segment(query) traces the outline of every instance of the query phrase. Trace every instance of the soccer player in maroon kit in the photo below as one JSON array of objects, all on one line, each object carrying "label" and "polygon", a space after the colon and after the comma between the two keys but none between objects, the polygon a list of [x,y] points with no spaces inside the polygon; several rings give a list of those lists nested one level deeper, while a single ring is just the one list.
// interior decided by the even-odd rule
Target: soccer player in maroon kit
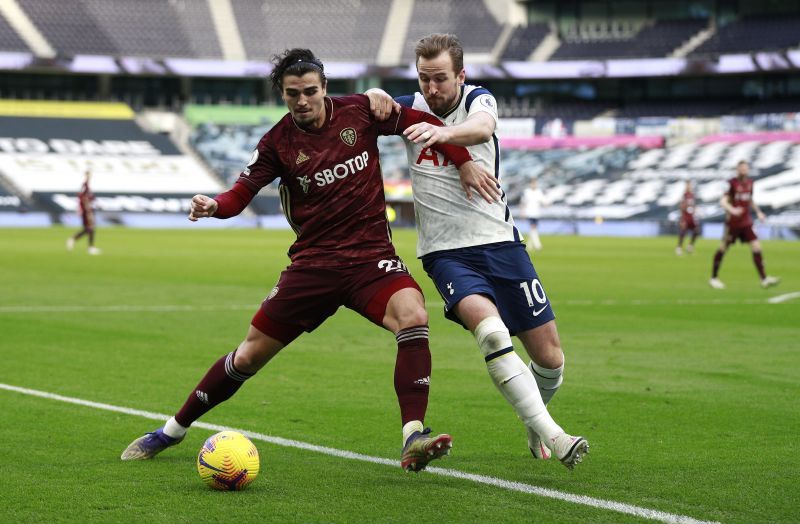
[{"label": "soccer player in maroon kit", "polygon": [[691,231],[692,233],[689,243],[686,249],[687,253],[694,253],[694,245],[699,232],[699,228],[695,218],[695,197],[692,188],[692,182],[687,180],[684,193],[679,205],[681,215],[679,223],[679,234],[678,243],[676,249],[676,255],[683,255],[683,243],[686,232]]},{"label": "soccer player in maroon kit", "polygon": [[79,203],[79,213],[82,220],[83,228],[77,233],[67,239],[66,246],[69,251],[73,251],[76,241],[85,235],[88,235],[88,244],[89,242],[88,253],[91,255],[98,255],[102,252],[94,246],[95,232],[95,221],[93,207],[94,196],[89,186],[91,175],[91,171],[87,169],[85,173],[85,179],[78,197]]},{"label": "soccer player in maroon kit", "polygon": [[[123,453],[122,460],[147,459],[182,440],[189,426],[210,409],[231,397],[240,386],[303,332],[311,332],[343,305],[395,334],[398,346],[394,384],[400,407],[403,430],[402,467],[408,471],[420,471],[432,460],[449,453],[452,439],[447,433],[435,436],[422,424],[427,407],[431,365],[428,341],[428,319],[421,290],[395,252],[387,219],[377,143],[378,135],[400,134],[409,124],[424,121],[440,124],[437,118],[405,107],[386,121],[378,123],[371,115],[367,96],[327,97],[323,64],[307,49],[293,49],[273,58],[272,80],[290,112],[261,139],[250,161],[232,189],[214,198],[196,194],[191,203],[190,221],[205,217],[228,218],[240,214],[259,190],[279,177],[282,208],[298,238],[289,249],[290,263],[253,318],[245,339],[234,351],[218,359],[191,393],[182,408],[162,427],[133,441]],[[444,145],[439,150],[455,163],[467,178],[485,176],[463,147]]]},{"label": "soccer player in maroon kit", "polygon": [[729,247],[738,240],[749,243],[752,252],[753,260],[761,279],[761,286],[765,288],[779,284],[779,278],[766,275],[763,260],[761,246],[753,229],[753,220],[750,210],[755,211],[760,221],[765,221],[765,216],[753,200],[753,180],[749,178],[749,165],[747,161],[742,160],[737,163],[737,176],[729,180],[729,187],[727,193],[720,199],[720,203],[727,213],[725,226],[721,244],[714,256],[712,274],[709,284],[716,289],[724,289],[725,285],[718,277],[719,269],[724,255]]}]

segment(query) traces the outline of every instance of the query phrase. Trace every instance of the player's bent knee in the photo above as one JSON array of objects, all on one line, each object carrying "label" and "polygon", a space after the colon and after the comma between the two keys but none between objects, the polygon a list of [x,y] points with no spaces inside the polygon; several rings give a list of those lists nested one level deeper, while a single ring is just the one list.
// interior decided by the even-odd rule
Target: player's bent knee
[{"label": "player's bent knee", "polygon": [[384,325],[390,326],[395,330],[418,326],[427,325],[429,319],[428,314],[424,306],[424,299],[421,293],[415,289],[406,288],[393,295],[387,306],[384,321]]},{"label": "player's bent knee", "polygon": [[495,316],[489,316],[478,323],[474,331],[474,335],[478,343],[480,349],[485,358],[490,358],[499,351],[509,348],[513,346],[510,335],[507,328],[500,318]]},{"label": "player's bent knee", "polygon": [[409,327],[427,325],[429,320],[427,312],[423,307],[416,307],[401,315],[398,319],[398,324],[400,329],[404,329]]},{"label": "player's bent knee", "polygon": [[536,364],[545,368],[554,369],[562,367],[564,364],[564,355],[561,346],[551,346],[532,359]]}]

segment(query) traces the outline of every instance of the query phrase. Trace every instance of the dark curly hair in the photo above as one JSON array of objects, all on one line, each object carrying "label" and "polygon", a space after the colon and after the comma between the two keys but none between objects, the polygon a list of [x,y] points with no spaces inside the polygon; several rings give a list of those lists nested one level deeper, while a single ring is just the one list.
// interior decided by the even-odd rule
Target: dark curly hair
[{"label": "dark curly hair", "polygon": [[326,85],[327,80],[324,71],[324,64],[308,49],[295,48],[286,50],[280,55],[273,55],[271,62],[274,67],[270,75],[273,87],[279,92],[282,92],[283,77],[287,75],[300,76],[310,72],[317,72],[320,76],[323,87]]}]

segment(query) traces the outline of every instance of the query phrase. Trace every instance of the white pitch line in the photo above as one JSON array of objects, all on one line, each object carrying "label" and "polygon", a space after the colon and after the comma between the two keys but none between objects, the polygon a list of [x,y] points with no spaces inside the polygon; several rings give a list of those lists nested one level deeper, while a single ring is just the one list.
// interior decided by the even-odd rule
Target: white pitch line
[{"label": "white pitch line", "polygon": [[[455,470],[436,467],[430,467],[426,469],[428,473],[470,481],[512,491],[521,492],[605,510],[613,511],[671,524],[704,524],[711,521],[701,521],[688,516],[670,513],[624,503],[569,493],[528,484],[482,475],[468,473]],[[201,422],[194,422],[193,427],[217,431],[231,430],[240,432],[252,439],[264,441],[276,445],[300,449],[351,460],[355,460],[395,467],[399,467],[399,462],[395,460],[361,454],[263,434],[231,427]],[[0,389],[37,397],[88,407],[161,421],[167,420],[169,415],[112,405],[31,389],[0,383]]]},{"label": "white pitch line", "polygon": [[768,303],[773,304],[782,303],[796,298],[800,298],[800,292],[793,292],[785,294],[776,296],[768,299]]},{"label": "white pitch line", "polygon": [[172,312],[213,311],[254,310],[258,308],[257,304],[249,305],[100,305],[96,306],[78,305],[40,305],[0,306],[0,313],[42,313],[59,312],[63,313],[84,312]]}]

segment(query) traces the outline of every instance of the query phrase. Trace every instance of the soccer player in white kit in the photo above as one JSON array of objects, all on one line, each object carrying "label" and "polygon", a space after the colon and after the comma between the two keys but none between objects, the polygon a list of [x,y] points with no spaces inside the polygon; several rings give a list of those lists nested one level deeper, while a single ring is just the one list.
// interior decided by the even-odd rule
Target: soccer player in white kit
[{"label": "soccer player in white kit", "polygon": [[538,222],[541,211],[541,207],[549,204],[549,203],[543,192],[538,186],[537,180],[535,177],[530,180],[529,186],[525,189],[520,202],[520,209],[522,216],[528,220],[530,229],[528,235],[528,241],[526,245],[528,251],[538,251],[542,249],[542,246],[538,231]]},{"label": "soccer player in white kit", "polygon": [[[418,234],[417,254],[445,302],[445,316],[472,331],[484,357],[490,377],[527,428],[529,448],[535,458],[548,459],[552,453],[571,470],[589,450],[586,438],[567,434],[551,417],[546,407],[563,381],[564,359],[551,305],[523,244],[499,184],[499,146],[494,131],[497,124],[496,101],[489,91],[481,87],[464,84],[463,50],[456,36],[445,34],[434,34],[421,39],[415,47],[420,92],[392,99],[380,89],[367,90],[373,112],[378,119],[386,117],[399,105],[433,113],[447,125],[440,127],[424,124],[414,124],[404,131],[411,174]],[[498,182],[492,187],[478,180],[461,179],[457,170],[429,147],[442,142],[466,146],[474,160]],[[517,336],[532,359],[527,367],[514,350],[511,336]],[[472,197],[473,188],[483,199]]]}]

